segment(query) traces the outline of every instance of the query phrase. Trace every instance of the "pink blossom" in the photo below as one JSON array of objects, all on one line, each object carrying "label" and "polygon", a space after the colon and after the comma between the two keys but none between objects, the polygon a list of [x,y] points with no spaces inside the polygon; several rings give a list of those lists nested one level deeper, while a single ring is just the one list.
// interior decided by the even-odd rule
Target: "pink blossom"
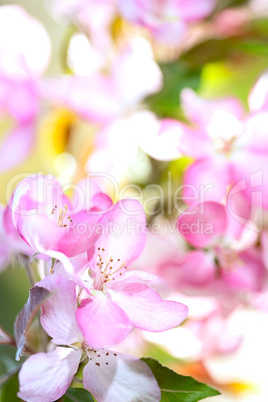
[{"label": "pink blossom", "polygon": [[[44,71],[47,66],[50,54],[50,42],[47,34],[41,23],[26,13],[21,7],[13,5],[0,6],[0,113],[11,117],[14,122],[9,134],[2,143],[0,150],[0,170],[4,171],[12,168],[23,161],[30,153],[34,144],[35,128],[38,112],[38,105],[40,96],[38,88],[38,78]],[[16,32],[12,28],[16,25]]]},{"label": "pink blossom", "polygon": [[0,272],[7,266],[12,254],[12,248],[6,238],[6,233],[3,222],[4,208],[5,207],[0,204]]},{"label": "pink blossom", "polygon": [[261,88],[257,85],[250,94],[249,103],[255,112],[246,117],[239,102],[232,98],[215,101],[207,101],[198,97],[191,89],[183,89],[182,94],[182,102],[186,115],[204,131],[214,148],[214,152],[209,155],[204,154],[197,157],[195,162],[189,166],[184,175],[184,187],[183,195],[187,203],[191,204],[198,199],[202,201],[222,201],[230,187],[233,187],[234,192],[238,191],[245,196],[252,207],[263,207],[267,209],[267,187],[266,183],[267,159],[267,146],[263,129],[268,118],[267,112],[262,109],[262,103],[257,106],[255,94]]},{"label": "pink blossom", "polygon": [[[188,286],[194,286],[194,281],[198,278],[202,278],[202,271],[204,282],[198,285],[205,287],[206,291],[212,292],[215,296],[218,292],[229,293],[239,290],[261,291],[263,287],[266,275],[266,271],[259,252],[254,246],[255,245],[258,233],[255,228],[250,225],[250,221],[245,220],[239,221],[232,211],[221,204],[209,201],[202,204],[198,203],[193,205],[184,213],[178,219],[178,228],[180,232],[191,246],[195,247],[196,251],[190,251],[183,260],[177,262],[177,273],[173,278],[175,284],[177,276],[178,280],[185,278],[184,270],[185,264],[191,269],[193,280],[190,279],[191,275],[188,270],[189,279]],[[171,268],[165,274],[166,278],[171,272]],[[240,207],[243,211],[243,204],[241,202]],[[176,270],[172,269],[175,275]],[[246,204],[244,204],[244,208],[247,208]]]},{"label": "pink blossom", "polygon": [[12,221],[11,210],[9,206],[4,207],[0,203],[0,273],[11,261],[13,256],[15,256],[19,254],[23,254],[29,256],[33,254],[33,250],[22,240],[15,228]]},{"label": "pink blossom", "polygon": [[230,312],[226,311],[222,308],[218,308],[206,316],[195,320],[190,320],[186,324],[186,328],[190,330],[193,335],[201,342],[201,349],[199,352],[199,358],[206,358],[212,356],[226,355],[235,352],[239,347],[243,341],[242,330],[240,333],[232,331],[230,323]]},{"label": "pink blossom", "polygon": [[[136,137],[137,131],[143,127],[137,119],[135,114],[129,118],[120,118],[109,124],[99,131],[94,143],[94,149],[87,162],[87,171],[92,172],[104,172],[114,179],[120,180],[127,170],[135,160],[138,154],[138,146]],[[103,175],[103,176],[105,180],[105,175]]]},{"label": "pink blossom", "polygon": [[[109,64],[109,74],[104,74],[99,71],[93,72],[87,76],[66,76],[59,79],[49,79],[42,84],[42,93],[49,101],[62,106],[62,105],[72,110],[84,119],[103,124],[110,122],[117,118],[126,110],[133,107],[145,97],[160,90],[162,86],[162,74],[157,64],[154,59],[151,47],[145,39],[139,38],[135,38],[120,50]],[[69,96],[71,91],[72,97]]]},{"label": "pink blossom", "polygon": [[181,303],[162,300],[158,293],[147,285],[154,277],[148,274],[138,271],[128,271],[127,266],[141,254],[145,243],[145,215],[141,205],[137,200],[125,199],[115,204],[111,210],[102,215],[99,222],[104,228],[101,236],[92,249],[88,251],[89,262],[85,265],[83,270],[79,269],[83,273],[81,277],[84,282],[80,296],[81,303],[76,313],[77,321],[85,340],[93,347],[98,348],[111,346],[123,340],[134,327],[149,331],[157,332],[167,330],[180,324],[186,317],[189,309]]},{"label": "pink blossom", "polygon": [[[102,62],[103,62],[105,58],[104,54],[110,53],[113,46],[110,30],[112,24],[116,16],[116,0],[50,0],[51,5],[50,9],[53,16],[60,17],[67,19],[77,26],[79,30],[86,33],[98,55]],[[94,8],[94,14],[92,11]]]},{"label": "pink blossom", "polygon": [[102,215],[98,223],[103,227],[102,236],[87,253],[88,262],[83,259],[76,261],[76,268],[71,269],[64,264],[72,264],[73,259],[67,260],[58,259],[63,263],[55,265],[55,272],[61,272],[62,266],[65,266],[65,272],[76,272],[81,278],[83,282],[75,280],[81,288],[80,297],[80,304],[76,314],[77,321],[85,339],[93,348],[109,347],[123,340],[134,327],[148,331],[159,332],[179,325],[186,317],[188,313],[188,308],[180,303],[161,299],[157,292],[148,286],[148,282],[156,277],[139,271],[128,271],[127,266],[141,254],[145,243],[145,215],[141,205],[137,200],[125,199],[115,204],[111,210]]},{"label": "pink blossom", "polygon": [[142,361],[135,357],[114,352],[107,349],[96,350],[84,340],[76,320],[77,299],[76,295],[75,284],[59,275],[55,274],[41,281],[37,285],[45,288],[54,294],[42,305],[41,323],[56,345],[67,345],[63,346],[57,346],[51,353],[38,353],[30,357],[23,365],[19,374],[20,390],[18,395],[21,399],[33,402],[40,402],[45,400],[49,402],[55,401],[63,395],[70,385],[82,359],[88,358],[88,362],[83,371],[83,380],[84,388],[90,392],[99,402],[109,402],[115,400],[124,402],[145,399],[151,401],[159,401],[161,393],[157,383],[149,367]]},{"label": "pink blossom", "polygon": [[[45,176],[39,175],[34,175],[21,181],[14,193],[12,207],[12,214],[13,222],[21,238],[35,251],[40,253],[49,254],[49,251],[60,252],[68,256],[73,256],[85,252],[93,245],[100,234],[100,229],[97,224],[99,218],[101,214],[100,207],[106,207],[112,203],[108,196],[100,192],[93,195],[91,209],[87,211],[85,201],[82,197],[78,201],[83,202],[75,206],[64,194],[60,185],[52,175]],[[99,207],[95,208],[97,200]]]},{"label": "pink blossom", "polygon": [[207,0],[203,1],[197,0],[168,0],[164,1],[158,0],[141,1],[135,0],[119,0],[118,5],[120,13],[127,19],[135,23],[148,28],[151,33],[157,40],[173,45],[177,45],[189,24],[203,19],[209,16],[215,7],[216,1],[214,0]]}]

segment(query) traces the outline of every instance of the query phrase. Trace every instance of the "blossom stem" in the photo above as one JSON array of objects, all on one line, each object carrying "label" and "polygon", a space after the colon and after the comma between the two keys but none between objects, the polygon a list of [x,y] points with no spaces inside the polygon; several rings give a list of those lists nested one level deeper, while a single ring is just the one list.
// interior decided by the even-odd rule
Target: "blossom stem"
[{"label": "blossom stem", "polygon": [[21,257],[22,265],[23,265],[27,276],[31,287],[34,287],[35,285],[34,274],[33,276],[32,265],[28,257],[22,254]]}]

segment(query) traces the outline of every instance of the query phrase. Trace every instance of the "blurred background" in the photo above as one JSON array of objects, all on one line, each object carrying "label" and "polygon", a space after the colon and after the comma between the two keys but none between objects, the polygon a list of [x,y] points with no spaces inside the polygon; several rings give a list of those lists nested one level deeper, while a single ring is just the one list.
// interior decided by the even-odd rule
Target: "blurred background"
[{"label": "blurred background", "polygon": [[[160,185],[165,194],[163,208],[159,208],[157,199],[147,204],[148,225],[168,219],[172,222],[177,217],[174,205],[167,211],[175,191],[168,192],[169,184],[174,189],[181,185],[185,170],[193,161],[192,154],[159,155],[152,142],[143,140],[156,119],[170,118],[185,123],[190,121],[181,104],[181,91],[188,87],[205,99],[236,97],[243,104],[245,114],[249,113],[248,96],[255,83],[268,67],[268,2],[264,0],[229,0],[193,1],[189,9],[180,15],[173,2],[158,1],[145,3],[140,16],[131,2],[111,0],[101,1],[22,0],[18,1],[0,1],[0,200],[5,207],[14,188],[22,178],[36,172],[53,173],[62,184],[77,183],[89,173],[102,172],[113,176],[120,189],[131,183],[127,191],[129,196],[137,197],[137,189],[141,189],[144,203],[156,193],[152,185]],[[183,301],[190,307],[192,324],[160,334],[143,334],[136,329],[121,349],[136,354],[154,357],[180,373],[192,376],[220,389],[222,393],[215,401],[263,402],[267,400],[268,318],[264,307],[258,308],[249,302],[236,305],[226,319],[218,317],[199,332],[196,328],[197,323],[218,309],[219,299],[209,294],[203,295],[170,289],[160,284],[163,295]],[[27,299],[29,286],[28,279],[16,256],[12,255],[0,272],[0,325],[12,334],[15,318]],[[0,345],[0,375],[15,367],[13,348]],[[163,3],[171,3],[163,23],[159,24]],[[16,53],[28,56],[26,68],[19,58],[12,59]],[[16,386],[12,383],[10,389],[9,400],[16,400]],[[102,186],[116,200],[108,182],[103,179]],[[233,342],[232,347],[213,348],[212,344],[230,344],[230,336]],[[176,239],[176,247],[184,252],[185,246],[181,239]],[[14,128],[19,128],[24,135],[12,135]],[[12,105],[7,107],[4,99],[7,93]],[[266,298],[268,294],[263,291],[259,297]],[[12,57],[5,57],[11,48]]]}]

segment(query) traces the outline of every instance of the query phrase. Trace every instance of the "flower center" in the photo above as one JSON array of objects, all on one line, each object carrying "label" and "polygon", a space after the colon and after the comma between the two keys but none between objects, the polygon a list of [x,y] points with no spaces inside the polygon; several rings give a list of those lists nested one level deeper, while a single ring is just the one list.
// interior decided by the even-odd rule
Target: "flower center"
[{"label": "flower center", "polygon": [[221,267],[227,271],[231,271],[234,270],[237,265],[241,265],[242,262],[237,251],[228,249],[223,249],[225,250],[221,250],[219,254],[219,259]]},{"label": "flower center", "polygon": [[120,258],[115,260],[113,257],[107,258],[104,257],[105,249],[98,246],[98,255],[96,265],[96,278],[94,284],[94,289],[98,290],[102,290],[103,286],[108,282],[114,280],[119,277],[123,275],[123,273],[127,268],[124,263],[121,262]]},{"label": "flower center", "polygon": [[58,210],[58,213],[57,226],[62,227],[67,227],[70,222],[73,222],[70,216],[67,217],[67,206],[65,203],[64,208],[65,209],[58,208],[57,204],[52,210],[51,213],[53,216]]}]

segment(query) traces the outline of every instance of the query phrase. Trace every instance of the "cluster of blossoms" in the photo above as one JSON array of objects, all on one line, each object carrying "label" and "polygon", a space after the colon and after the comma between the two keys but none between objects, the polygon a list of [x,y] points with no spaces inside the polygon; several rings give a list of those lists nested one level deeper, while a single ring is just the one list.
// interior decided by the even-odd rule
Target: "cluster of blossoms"
[{"label": "cluster of blossoms", "polygon": [[[68,156],[75,166],[69,175],[59,168],[59,182],[52,173],[22,174],[5,205],[0,204],[0,273],[15,262],[24,265],[34,292],[42,292],[47,296],[39,303],[30,299],[16,320],[14,340],[0,326],[0,342],[17,347],[17,361],[24,353],[28,358],[20,365],[18,398],[31,402],[53,402],[63,397],[73,383],[80,383],[99,402],[160,402],[162,389],[149,365],[139,358],[148,341],[154,343],[161,336],[166,350],[172,354],[182,342],[183,331],[198,342],[198,349],[181,356],[202,362],[211,357],[230,353],[238,350],[243,338],[242,331],[234,334],[228,326],[233,314],[240,309],[254,308],[267,313],[268,275],[268,146],[266,129],[268,120],[268,72],[263,73],[250,91],[247,108],[235,97],[208,99],[197,94],[192,88],[184,87],[178,96],[178,113],[157,113],[150,105],[150,99],[165,91],[167,78],[165,69],[170,61],[173,68],[181,54],[204,38],[233,36],[249,17],[245,15],[229,32],[224,22],[235,10],[221,10],[218,0],[49,0],[46,10],[65,25],[67,20],[75,29],[66,49],[66,69],[60,76],[45,73],[51,58],[51,41],[42,24],[17,5],[0,6],[0,114],[7,133],[0,145],[0,174],[15,169],[32,154],[43,127],[64,143],[58,156]],[[41,307],[38,345],[36,349],[25,340],[31,321],[25,312],[32,302],[35,312]],[[172,174],[171,183],[162,180],[166,167]],[[73,180],[69,198],[63,185]],[[10,21],[22,35],[14,37]],[[112,198],[111,183],[115,192]]]},{"label": "cluster of blossoms", "polygon": [[[129,271],[128,267],[141,253],[145,244],[145,215],[139,202],[132,199],[125,199],[113,205],[111,199],[96,186],[86,209],[76,212],[76,208],[62,192],[60,184],[54,178],[37,175],[23,180],[18,186],[13,195],[10,203],[3,212],[6,242],[16,240],[17,252],[22,252],[46,264],[48,275],[35,285],[45,289],[52,294],[41,306],[41,324],[51,338],[50,352],[34,354],[23,364],[19,374],[20,386],[19,397],[27,401],[53,401],[61,397],[69,387],[81,361],[89,360],[84,369],[83,381],[84,387],[99,401],[130,401],[144,399],[150,401],[160,400],[160,389],[149,367],[142,361],[135,357],[113,352],[109,348],[124,340],[135,327],[147,331],[164,331],[177,326],[184,321],[188,313],[188,308],[182,303],[164,300],[147,284],[155,278],[151,275],[133,270]],[[113,230],[113,224],[123,228],[119,238]],[[86,229],[80,234],[78,228],[82,223]]]}]

